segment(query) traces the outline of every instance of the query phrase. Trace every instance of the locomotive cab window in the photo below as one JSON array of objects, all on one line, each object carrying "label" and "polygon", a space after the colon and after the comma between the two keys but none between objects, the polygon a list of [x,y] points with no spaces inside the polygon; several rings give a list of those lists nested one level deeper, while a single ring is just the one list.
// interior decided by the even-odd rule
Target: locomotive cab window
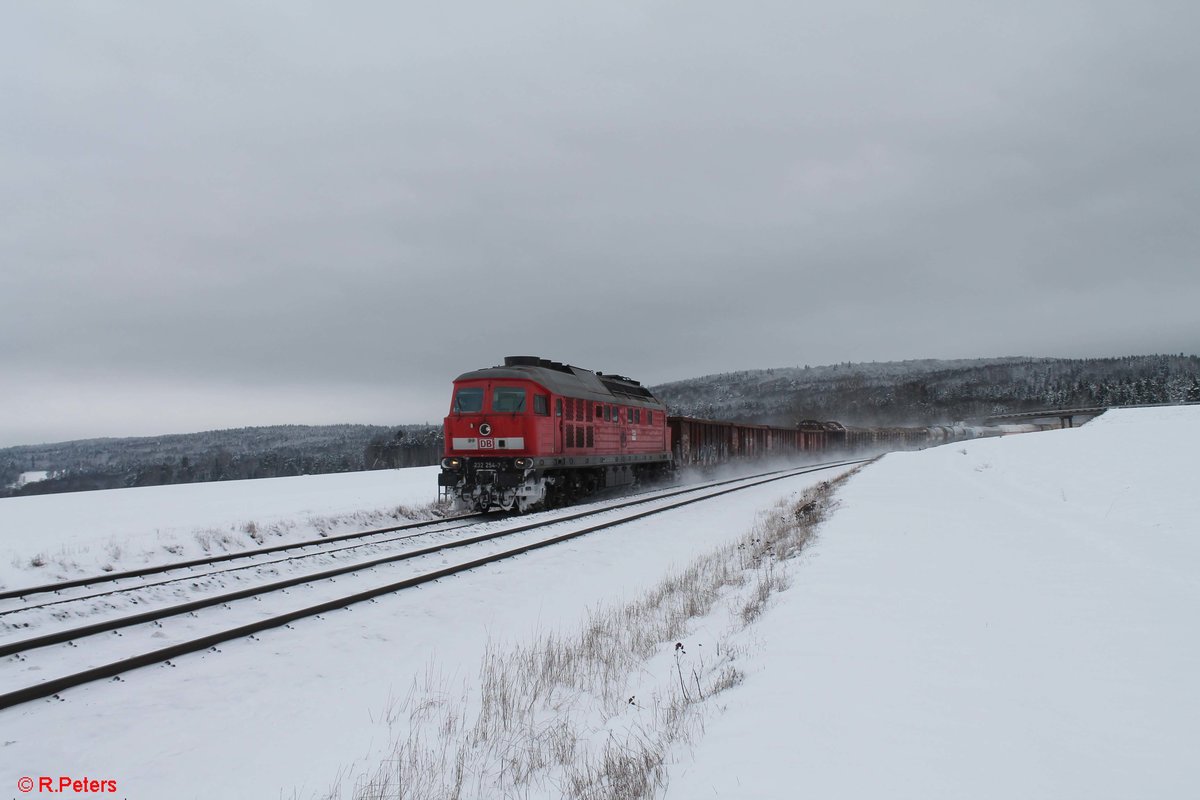
[{"label": "locomotive cab window", "polygon": [[523,388],[507,387],[498,387],[493,390],[492,405],[492,411],[498,413],[524,413],[526,405],[526,393]]},{"label": "locomotive cab window", "polygon": [[549,416],[549,409],[548,398],[544,395],[534,395],[534,412],[536,415],[545,416]]},{"label": "locomotive cab window", "polygon": [[456,391],[452,410],[455,413],[477,413],[482,411],[484,391],[482,388],[461,388]]}]

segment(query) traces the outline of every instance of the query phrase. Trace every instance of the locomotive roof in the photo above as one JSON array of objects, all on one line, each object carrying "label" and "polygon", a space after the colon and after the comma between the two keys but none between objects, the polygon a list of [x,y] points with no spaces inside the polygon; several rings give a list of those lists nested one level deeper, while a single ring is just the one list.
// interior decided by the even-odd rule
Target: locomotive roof
[{"label": "locomotive roof", "polygon": [[664,404],[638,382],[622,376],[608,375],[561,363],[533,357],[507,357],[505,365],[467,372],[459,376],[455,381],[508,379],[529,380],[536,382],[555,394],[607,402],[617,402],[628,405],[665,408]]}]

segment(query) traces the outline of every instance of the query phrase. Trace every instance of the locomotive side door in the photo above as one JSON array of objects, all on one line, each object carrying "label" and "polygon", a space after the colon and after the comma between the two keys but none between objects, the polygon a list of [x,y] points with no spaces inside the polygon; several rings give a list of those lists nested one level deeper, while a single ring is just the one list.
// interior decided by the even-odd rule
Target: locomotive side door
[{"label": "locomotive side door", "polygon": [[563,454],[563,449],[564,437],[563,402],[562,398],[560,397],[554,399],[554,420],[552,425],[554,433],[554,445],[553,452],[556,454]]}]

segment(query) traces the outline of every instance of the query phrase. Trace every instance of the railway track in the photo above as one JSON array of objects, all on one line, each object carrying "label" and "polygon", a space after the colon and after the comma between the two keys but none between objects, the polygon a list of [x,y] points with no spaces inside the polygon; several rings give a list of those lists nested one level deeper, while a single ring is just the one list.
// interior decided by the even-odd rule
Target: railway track
[{"label": "railway track", "polygon": [[[0,656],[22,665],[37,652],[55,648],[76,649],[78,639],[112,634],[123,638],[122,631],[149,623],[157,628],[152,637],[164,637],[161,620],[177,617],[190,621],[202,619],[195,613],[205,609],[220,608],[233,611],[232,603],[238,603],[245,621],[231,626],[222,622],[217,630],[148,651],[123,654],[103,664],[0,692],[0,709],[55,695],[67,689],[105,678],[118,679],[121,673],[188,654],[216,648],[218,644],[373,599],[386,594],[418,586],[591,533],[748,488],[809,473],[849,466],[863,460],[851,460],[779,471],[654,493],[601,507],[464,536],[454,540],[228,592],[183,603],[0,644]],[[394,568],[403,564],[465,548],[494,544],[512,538],[502,549],[492,549],[482,555],[430,570],[422,569],[410,575],[346,594],[332,587],[340,575]],[[299,587],[314,591],[318,585],[326,596],[314,603],[266,613],[240,601],[279,597]],[[113,637],[102,637],[106,646],[89,650],[112,650]]]},{"label": "railway track", "polygon": [[[430,535],[447,533],[473,526],[478,522],[450,523],[466,519],[484,520],[502,515],[472,514],[448,519],[428,521],[258,549],[206,559],[195,560],[130,571],[115,577],[107,575],[36,587],[23,593],[17,592],[10,593],[10,598],[20,600],[26,604],[0,610],[0,624],[8,617],[34,611],[175,584],[234,573],[239,571],[272,567],[285,563],[328,556],[366,548],[379,547]],[[251,563],[232,565],[208,570],[188,571],[176,576],[129,585],[122,585],[106,590],[61,597],[63,591],[73,588],[90,588],[117,582],[126,577],[148,577],[226,562],[249,559]],[[258,556],[297,550],[309,551],[290,556],[257,560]],[[57,599],[28,603],[29,597],[53,592]],[[407,531],[403,535],[386,538],[372,538],[395,531]],[[346,540],[356,540],[355,544],[340,544]]]},{"label": "railway track", "polygon": [[[21,602],[6,608],[0,605],[0,627],[12,616],[26,615],[30,612],[118,595],[135,593],[145,589],[197,581],[202,579],[308,559],[314,559],[366,548],[375,548],[434,534],[444,534],[492,520],[509,520],[511,516],[501,513],[475,513],[454,517],[416,522],[312,539],[203,558],[150,566],[0,592],[0,603],[6,600]],[[606,507],[617,508],[651,499],[730,483],[741,479],[730,479],[680,488],[648,490],[634,495],[624,495],[621,502]],[[125,582],[131,579],[164,576],[172,573],[180,573],[169,577],[130,584]],[[269,558],[276,553],[303,551],[283,558]],[[33,600],[39,595],[54,595],[53,599]],[[70,593],[74,589],[84,589],[85,593]],[[576,513],[565,519],[577,518]],[[387,536],[399,532],[400,536]]]},{"label": "railway track", "polygon": [[[147,589],[191,582],[253,569],[259,570],[305,559],[317,559],[366,548],[376,548],[435,534],[445,534],[486,521],[511,519],[510,515],[501,513],[474,513],[454,517],[416,522],[248,550],[206,558],[170,563],[0,592],[0,602],[8,600],[21,602],[7,607],[0,607],[0,629],[14,617],[27,616],[30,612],[81,603],[117,595],[129,595]],[[178,573],[170,577],[128,584],[125,580],[163,576]],[[276,553],[305,551],[281,558],[269,558]],[[638,494],[655,495],[665,490],[657,489]],[[39,595],[52,595],[53,599],[34,600]],[[85,593],[70,593],[74,589],[84,589]],[[398,536],[387,536],[397,532],[404,532]]]},{"label": "railway track", "polygon": [[[553,522],[577,519],[606,510],[618,509],[744,480],[740,478],[675,488],[653,490],[605,504],[602,508],[551,512],[552,516],[540,515],[534,523],[508,525],[476,536],[385,556],[344,563],[333,569],[327,565],[347,551],[407,543],[419,537],[434,537],[495,520],[512,521],[508,515],[470,515],[449,522],[474,519],[480,522],[457,524],[435,521],[358,532],[329,539],[284,545],[238,554],[245,557],[310,547],[306,552],[286,557],[240,564],[204,571],[189,571],[181,575],[62,598],[54,591],[55,599],[30,604],[24,596],[22,605],[0,610],[0,658],[23,649],[4,641],[4,634],[31,627],[56,627],[36,619],[35,612],[60,607],[72,607],[56,615],[60,622],[73,613],[89,617],[123,610],[111,601],[102,609],[86,603],[121,595],[127,604],[142,607],[160,605],[158,610],[147,610],[125,618],[130,626],[245,598],[260,593],[279,590],[356,571],[537,528]],[[189,591],[165,599],[171,603],[193,594],[205,594],[210,587],[201,585],[205,578],[223,579],[240,571],[269,568],[285,563],[295,566],[304,559],[315,566],[311,571],[300,572],[285,580],[263,580],[249,584],[234,576],[241,588],[234,592],[212,594],[207,598],[168,607],[160,598],[146,597],[146,590],[186,583]],[[32,646],[44,646],[115,629],[113,622],[100,622],[78,628],[65,628],[38,638],[22,640]],[[141,576],[160,575],[182,567],[192,568],[194,562],[135,570]],[[80,588],[112,583],[107,575],[67,582]],[[392,531],[405,531],[402,535],[389,538],[368,538]],[[231,562],[224,555],[213,562]],[[46,587],[34,587],[34,592],[43,593]],[[216,584],[219,591],[231,581]],[[34,625],[20,620],[34,618]],[[340,544],[347,540],[357,540],[352,544]]]},{"label": "railway track", "polygon": [[67,589],[94,586],[126,579],[156,575],[198,566],[209,566],[219,563],[252,558],[259,556],[352,540],[359,540],[372,536],[454,522],[460,519],[471,519],[487,516],[481,513],[436,520],[424,520],[406,524],[313,539],[261,548],[244,550],[239,552],[152,566],[131,570],[116,572],[4,591],[0,591],[0,600],[13,599],[27,599],[39,594],[58,594]]}]

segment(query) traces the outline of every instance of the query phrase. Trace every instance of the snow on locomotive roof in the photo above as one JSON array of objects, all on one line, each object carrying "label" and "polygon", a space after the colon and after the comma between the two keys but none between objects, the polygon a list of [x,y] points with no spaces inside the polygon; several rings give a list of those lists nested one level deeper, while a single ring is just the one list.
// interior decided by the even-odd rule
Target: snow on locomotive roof
[{"label": "snow on locomotive roof", "polygon": [[503,364],[462,374],[455,380],[502,379],[506,378],[533,380],[554,393],[571,397],[584,397],[610,402],[616,397],[619,402],[638,405],[649,405],[665,408],[662,403],[637,381],[626,377],[595,372],[571,365],[531,356],[508,356]]}]

